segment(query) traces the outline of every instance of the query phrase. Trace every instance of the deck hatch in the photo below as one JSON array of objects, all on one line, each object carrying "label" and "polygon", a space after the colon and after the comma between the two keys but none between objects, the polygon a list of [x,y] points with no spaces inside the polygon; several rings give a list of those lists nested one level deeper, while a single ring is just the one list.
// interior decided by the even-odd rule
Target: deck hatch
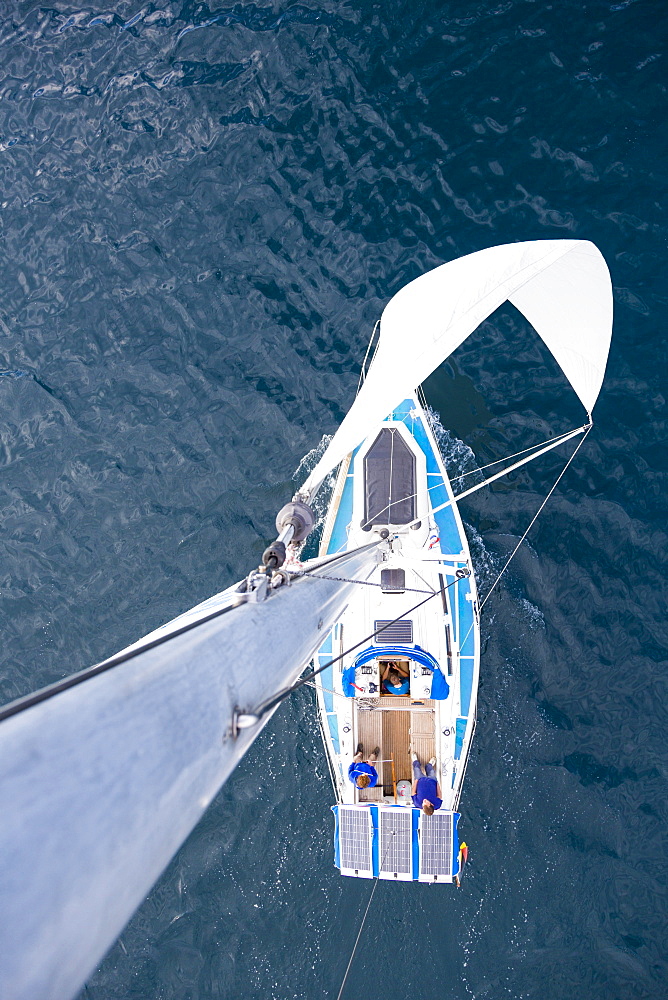
[{"label": "deck hatch", "polygon": [[373,524],[400,525],[407,524],[414,520],[416,515],[416,485],[415,456],[397,430],[383,427],[364,458],[364,529],[369,531]]},{"label": "deck hatch", "polygon": [[391,807],[379,809],[378,815],[379,831],[379,860],[380,866],[379,877],[383,879],[412,880],[412,809]]},{"label": "deck hatch", "polygon": [[370,815],[368,809],[341,805],[339,809],[339,834],[341,871],[356,872],[361,876],[372,877],[372,827]]},{"label": "deck hatch", "polygon": [[381,569],[381,587],[383,592],[390,593],[404,593],[405,589],[405,570],[402,568]]},{"label": "deck hatch", "polygon": [[374,628],[376,632],[380,629],[384,630],[375,636],[375,643],[382,644],[413,643],[413,624],[411,620],[403,619],[390,625],[391,620],[374,620]]},{"label": "deck hatch", "polygon": [[453,855],[453,814],[448,812],[436,812],[431,816],[420,814],[420,880],[431,881],[434,876],[443,876],[449,880],[452,875]]}]

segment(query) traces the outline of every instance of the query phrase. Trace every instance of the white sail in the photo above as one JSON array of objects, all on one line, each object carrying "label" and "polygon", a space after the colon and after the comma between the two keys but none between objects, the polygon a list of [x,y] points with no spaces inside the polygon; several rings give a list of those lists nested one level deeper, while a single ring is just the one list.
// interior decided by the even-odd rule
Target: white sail
[{"label": "white sail", "polygon": [[612,288],[605,259],[591,242],[578,240],[554,240],[517,243],[482,250],[433,269],[406,285],[390,300],[381,317],[379,346],[367,377],[357,397],[318,465],[305,482],[304,493],[313,494],[324,478],[399,402],[408,396],[499,306],[508,300],[526,316],[550,350],[590,415],[602,384],[612,331]]},{"label": "white sail", "polygon": [[202,622],[202,612],[176,620],[173,628],[159,631],[103,664],[63,682],[65,690],[48,689],[0,710],[0,997],[5,1000],[69,1000],[80,989],[272,713],[267,711],[255,727],[231,734],[235,708],[251,712],[295,681],[354,592],[355,585],[324,577],[366,578],[376,566],[375,544],[334,559],[311,574],[269,593],[268,598],[226,608],[232,590],[206,603],[205,610],[217,616]]}]

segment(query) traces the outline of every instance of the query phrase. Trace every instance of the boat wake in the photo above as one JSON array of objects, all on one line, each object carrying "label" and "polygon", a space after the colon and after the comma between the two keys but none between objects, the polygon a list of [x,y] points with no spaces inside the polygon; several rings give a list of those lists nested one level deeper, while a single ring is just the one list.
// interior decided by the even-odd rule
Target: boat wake
[{"label": "boat wake", "polygon": [[478,466],[473,450],[441,424],[440,414],[431,407],[426,405],[425,411],[430,427],[435,438],[448,473],[454,491],[459,492],[465,487],[457,482],[459,477],[466,476],[466,487],[483,481],[484,477]]},{"label": "boat wake", "polygon": [[[475,454],[471,448],[441,424],[439,413],[429,406],[425,411],[455,491],[459,492],[465,488],[483,481],[484,475],[478,467]],[[487,549],[481,535],[475,527],[463,521],[479,591],[482,600],[495,582],[504,562]],[[520,618],[533,630],[545,627],[544,615],[538,607],[525,598],[520,598],[519,603]],[[457,476],[467,476],[458,487]]]},{"label": "boat wake", "polygon": [[[337,469],[333,469],[325,478],[320,488],[310,503],[316,517],[316,522],[304,550],[304,558],[309,558],[316,555],[319,549],[324,524],[336,480]],[[324,434],[317,446],[313,448],[302,457],[292,476],[293,481],[300,487],[318,463],[332,440],[332,435]]]}]

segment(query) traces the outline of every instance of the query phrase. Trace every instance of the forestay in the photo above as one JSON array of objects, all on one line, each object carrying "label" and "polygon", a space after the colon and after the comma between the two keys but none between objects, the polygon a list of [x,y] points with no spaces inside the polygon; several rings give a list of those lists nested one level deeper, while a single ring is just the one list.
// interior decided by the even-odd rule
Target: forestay
[{"label": "forestay", "polygon": [[390,301],[382,313],[379,344],[368,375],[356,399],[326,451],[304,485],[304,493],[313,494],[327,474],[370,433],[371,429],[431,374],[494,310],[508,300],[526,316],[552,353],[590,416],[601,387],[612,333],[612,292],[609,271],[602,255],[591,242],[579,240],[549,240],[518,243],[489,248],[439,266],[406,285]]}]

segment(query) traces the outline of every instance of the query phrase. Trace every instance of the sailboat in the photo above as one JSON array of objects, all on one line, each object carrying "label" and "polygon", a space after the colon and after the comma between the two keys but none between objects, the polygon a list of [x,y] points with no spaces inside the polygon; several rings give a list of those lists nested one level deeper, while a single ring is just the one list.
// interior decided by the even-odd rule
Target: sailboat
[{"label": "sailboat", "polygon": [[[416,394],[403,400],[341,465],[322,538],[321,556],[363,546],[366,533],[374,530],[387,532],[387,547],[368,580],[344,611],[318,652],[317,665],[331,662],[334,652],[363,640],[362,645],[319,672],[316,679],[321,726],[335,790],[335,863],[343,875],[404,881],[456,882],[461,868],[457,808],[474,728],[480,654],[478,600],[468,543],[446,469],[433,433],[428,411]],[[433,795],[424,810],[412,793],[421,776],[433,778]],[[375,778],[356,783],[356,763]]]},{"label": "sailboat", "polygon": [[[315,682],[336,794],[338,861],[342,871],[359,876],[448,882],[458,876],[455,855],[458,800],[474,726],[478,659],[478,598],[456,501],[502,475],[579,436],[578,448],[592,427],[591,413],[602,383],[612,330],[612,298],[609,274],[601,253],[588,241],[556,239],[488,248],[435,268],[406,285],[388,302],[381,317],[378,343],[360,392],[316,467],[277,518],[277,537],[249,576],[99,664],[0,709],[0,997],[15,1000],[68,1000],[79,990],[276,708],[301,684]],[[585,408],[586,423],[527,452],[483,482],[454,495],[415,389],[505,300],[522,311],[549,348]],[[430,817],[398,802],[408,752],[437,771],[443,806]],[[338,467],[338,477],[318,557],[300,562],[304,544],[314,526],[313,499],[325,479]],[[360,796],[346,776],[359,742],[381,769],[376,798]],[[377,687],[389,661],[409,674],[408,695],[385,694]],[[390,700],[408,697],[409,709],[390,707]]]}]

